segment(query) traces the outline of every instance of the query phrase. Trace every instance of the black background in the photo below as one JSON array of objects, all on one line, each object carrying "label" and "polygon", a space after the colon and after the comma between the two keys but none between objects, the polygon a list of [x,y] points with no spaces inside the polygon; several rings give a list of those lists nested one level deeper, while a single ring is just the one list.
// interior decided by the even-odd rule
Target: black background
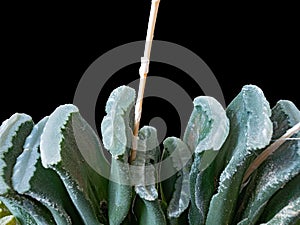
[{"label": "black background", "polygon": [[[92,62],[109,50],[123,44],[145,39],[150,8],[150,0],[141,0],[137,1],[100,1],[96,4],[82,3],[56,4],[52,3],[34,4],[30,5],[17,3],[2,8],[1,43],[0,119],[2,121],[16,112],[26,113],[32,116],[35,122],[48,115],[59,105],[72,102],[77,85],[82,75]],[[227,105],[236,96],[244,84],[255,84],[263,90],[272,108],[279,99],[287,99],[293,101],[299,108],[300,104],[299,89],[299,33],[299,17],[296,13],[297,6],[293,5],[272,3],[264,4],[252,2],[244,3],[213,3],[209,4],[205,1],[177,1],[161,0],[155,33],[155,39],[173,42],[191,50],[201,57],[211,69],[221,85]],[[110,89],[100,97],[105,99],[113,88],[123,84],[129,79],[114,79]],[[150,73],[161,70],[175,70],[166,66],[153,63],[150,67]],[[150,117],[153,101],[148,101],[143,112],[143,117]],[[126,69],[131,71],[128,76],[138,77],[138,65]],[[97,106],[98,114],[97,122],[101,121],[101,116],[104,110],[103,105]],[[193,95],[202,95],[201,90],[194,90]]]}]

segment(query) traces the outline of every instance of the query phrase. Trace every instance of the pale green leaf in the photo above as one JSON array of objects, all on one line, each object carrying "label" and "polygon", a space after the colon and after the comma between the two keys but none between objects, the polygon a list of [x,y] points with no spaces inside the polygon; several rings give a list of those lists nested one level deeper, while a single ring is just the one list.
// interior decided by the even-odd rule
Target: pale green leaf
[{"label": "pale green leaf", "polygon": [[[190,193],[189,176],[190,168],[192,161],[192,153],[186,144],[178,138],[174,137],[169,137],[163,142],[164,146],[164,154],[163,159],[168,160],[164,157],[168,157],[172,162],[171,167],[174,169],[175,179],[174,181],[172,179],[168,181],[162,183],[162,189],[165,194],[169,192],[173,195],[170,198],[167,203],[168,205],[167,214],[169,218],[177,218],[186,210],[189,205],[190,199]],[[169,184],[166,183],[172,181],[174,182],[169,190]],[[166,170],[171,168],[162,167],[161,170]]]},{"label": "pale green leaf", "polygon": [[105,148],[111,153],[113,157],[117,158],[125,154],[127,150],[131,148],[132,134],[130,118],[131,114],[135,101],[135,90],[126,86],[122,86],[115,89],[111,94],[107,102],[106,107],[106,111],[107,115],[103,119],[101,125],[101,130],[103,143]]},{"label": "pale green leaf", "polygon": [[206,96],[201,96],[194,99],[194,109],[191,115],[185,134],[184,139],[193,151],[195,151],[194,161],[191,168],[189,180],[190,184],[190,188],[191,204],[189,214],[189,220],[190,224],[204,224],[209,205],[210,200],[215,190],[214,181],[215,177],[214,170],[212,163],[219,152],[219,150],[227,138],[229,131],[229,121],[226,115],[226,113],[221,104],[214,98]]},{"label": "pale green leaf", "polygon": [[150,201],[154,201],[158,197],[158,193],[156,188],[157,174],[158,173],[157,169],[157,165],[154,165],[159,162],[160,152],[159,145],[157,137],[157,132],[155,128],[149,126],[145,126],[140,129],[138,137],[138,145],[136,159],[132,162],[131,171],[131,181],[135,186],[135,191],[142,199]]}]

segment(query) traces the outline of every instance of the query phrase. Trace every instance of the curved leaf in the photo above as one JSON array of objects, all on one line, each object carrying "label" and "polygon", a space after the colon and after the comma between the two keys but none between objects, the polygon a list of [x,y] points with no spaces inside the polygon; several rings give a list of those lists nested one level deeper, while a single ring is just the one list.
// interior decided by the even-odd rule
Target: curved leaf
[{"label": "curved leaf", "polygon": [[189,220],[190,224],[204,224],[209,205],[210,200],[215,190],[215,179],[214,168],[212,163],[219,152],[219,150],[227,138],[229,131],[229,121],[226,115],[226,113],[221,104],[214,98],[206,96],[201,96],[194,99],[194,109],[187,127],[184,138],[185,141],[195,153],[194,160],[190,172],[190,179],[189,177],[190,187],[191,203],[189,215]]},{"label": "curved leaf", "polygon": [[114,158],[117,158],[125,154],[126,150],[131,148],[132,132],[130,128],[130,114],[134,105],[135,99],[135,90],[126,86],[122,86],[115,89],[111,94],[107,102],[106,107],[106,111],[107,115],[103,119],[101,125],[101,130],[104,147],[111,153]]},{"label": "curved leaf", "polygon": [[135,200],[134,212],[138,220],[139,224],[145,225],[152,224],[157,224],[166,225],[166,220],[159,201],[158,198],[158,193],[156,188],[157,176],[157,165],[160,156],[160,152],[156,129],[149,126],[145,126],[139,130],[139,134],[138,145],[136,159],[132,162],[131,171],[131,181],[135,186],[135,190],[138,195]]},{"label": "curved leaf", "polygon": [[[102,151],[98,138],[92,129],[80,115],[77,107],[70,104],[59,106],[50,116],[41,136],[40,148],[42,164],[46,168],[51,168],[59,175],[82,219],[85,224],[98,224],[107,222],[107,213],[105,212],[108,194],[107,189],[108,183],[106,179],[99,174],[104,174],[108,175],[109,171],[104,156],[100,154]],[[98,166],[85,160],[86,158],[98,161]]]},{"label": "curved leaf", "polygon": [[109,192],[108,207],[109,225],[117,225],[121,224],[126,217],[129,211],[131,206],[132,192],[132,187],[130,184],[130,171],[128,162],[123,162],[119,160],[112,158],[111,165],[111,175],[109,183]]},{"label": "curved leaf", "polygon": [[18,158],[13,170],[12,182],[14,190],[21,194],[27,195],[40,202],[48,208],[52,214],[57,224],[82,224],[80,217],[77,216],[77,211],[74,207],[64,186],[58,175],[52,170],[46,169],[42,166],[39,152],[40,138],[45,125],[48,120],[48,117],[46,117],[33,127],[32,133],[25,139],[24,150]]},{"label": "curved leaf", "polygon": [[[246,208],[243,211],[243,215],[240,224],[255,224],[255,223],[263,211],[270,198],[278,191],[289,181],[298,174],[300,173],[300,142],[297,140],[289,140],[284,143],[257,169],[257,173],[248,187],[252,189],[252,193],[249,200],[243,200],[247,202]],[[300,122],[300,111],[296,108],[294,104],[288,101],[279,101],[272,111],[272,119],[274,126],[274,140],[280,136],[288,129]],[[300,132],[293,137],[300,138]]]},{"label": "curved leaf", "polygon": [[[167,202],[168,206],[167,213],[169,219],[177,218],[186,210],[189,205],[190,199],[190,193],[189,176],[190,168],[192,161],[192,153],[186,144],[178,138],[174,137],[169,137],[163,142],[164,146],[163,159],[166,159],[166,156],[170,158],[172,163],[171,165],[174,171],[175,176],[175,180],[171,179],[164,182],[161,185],[164,195],[169,192],[171,195]],[[161,170],[171,169],[169,168],[161,167]],[[173,182],[170,186],[169,182]]]},{"label": "curved leaf", "polygon": [[29,135],[33,126],[33,122],[31,117],[25,114],[16,113],[8,119],[3,122],[0,128],[0,195],[4,195],[6,193],[10,190],[12,186],[11,182],[11,178],[13,171],[13,167],[19,154],[23,151],[23,145],[27,136]]},{"label": "curved leaf", "polygon": [[48,209],[38,202],[24,196],[19,195],[13,190],[11,178],[13,173],[13,168],[16,162],[17,158],[23,150],[23,146],[27,137],[30,133],[33,126],[33,122],[31,117],[25,114],[16,113],[10,117],[10,118],[3,122],[0,128],[0,199],[14,216],[20,224],[35,224],[46,225],[55,224],[52,216]]},{"label": "curved leaf", "polygon": [[136,216],[138,221],[139,225],[155,225],[153,224],[162,225],[166,225],[167,223],[159,201],[158,199],[151,201],[143,200],[139,197],[137,197],[135,201],[134,210]]},{"label": "curved leaf", "polygon": [[[216,224],[220,225],[230,224],[235,212],[235,209],[244,173],[256,154],[260,153],[262,148],[269,144],[272,133],[272,124],[270,119],[271,111],[269,105],[262,92],[259,88],[253,85],[245,85],[239,95],[231,102],[226,111],[228,117],[230,121],[230,132],[228,137],[220,152],[216,159],[216,162],[223,162],[226,166],[220,177],[218,191],[213,197],[210,204],[206,222],[206,224]],[[222,171],[224,165],[217,165],[217,171]]]},{"label": "curved leaf", "polygon": [[159,145],[157,137],[157,132],[155,128],[149,126],[145,126],[139,130],[139,134],[138,145],[136,159],[132,162],[131,171],[131,181],[135,186],[135,191],[142,199],[150,201],[154,201],[158,197],[158,193],[155,184],[157,180],[157,170],[155,164],[159,161],[160,153]]},{"label": "curved leaf", "polygon": [[296,224],[296,221],[300,222],[300,183],[300,173],[298,175],[277,192],[270,200],[267,204],[259,220],[259,223],[274,224]]},{"label": "curved leaf", "polygon": [[202,153],[201,162],[202,160],[199,170],[202,171],[209,166],[214,159],[225,140],[228,134],[229,126],[229,121],[223,108],[221,104],[217,100],[212,97],[206,96],[201,96],[194,99],[194,109],[192,113],[185,132],[183,140],[190,148],[196,154]]}]

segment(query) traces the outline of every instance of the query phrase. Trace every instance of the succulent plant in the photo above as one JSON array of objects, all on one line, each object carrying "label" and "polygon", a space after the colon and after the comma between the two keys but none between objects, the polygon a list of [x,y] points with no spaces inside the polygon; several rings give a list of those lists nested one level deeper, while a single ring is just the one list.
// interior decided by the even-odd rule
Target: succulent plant
[{"label": "succulent plant", "polygon": [[[106,104],[106,115],[102,121],[100,138],[80,114],[78,108],[72,104],[61,105],[51,114],[35,124],[29,115],[17,113],[2,123],[0,130],[0,224],[26,224],[53,225],[84,224],[88,225],[107,224],[113,225],[120,224],[195,225],[246,224],[300,224],[300,112],[293,103],[287,100],[279,100],[272,110],[260,87],[246,84],[225,110],[214,97],[200,96],[194,99],[194,106],[182,140],[178,137],[169,137],[164,140],[162,150],[158,141],[156,128],[147,125],[139,129],[138,137],[134,137],[133,130],[135,90],[127,86],[119,87],[112,92]],[[130,161],[131,150],[134,144],[137,150],[135,159]]]}]

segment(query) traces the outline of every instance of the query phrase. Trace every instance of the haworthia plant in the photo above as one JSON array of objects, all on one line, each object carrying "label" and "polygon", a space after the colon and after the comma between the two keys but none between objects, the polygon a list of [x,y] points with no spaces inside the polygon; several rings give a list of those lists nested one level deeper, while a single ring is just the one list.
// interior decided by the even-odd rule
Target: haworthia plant
[{"label": "haworthia plant", "polygon": [[18,157],[13,170],[12,182],[14,190],[21,194],[27,195],[39,201],[49,209],[52,214],[54,219],[57,224],[65,225],[72,224],[82,224],[80,217],[77,216],[77,212],[73,205],[71,200],[62,182],[57,174],[52,170],[44,168],[41,163],[39,149],[40,137],[43,131],[45,125],[48,120],[47,116],[34,126],[32,131],[26,139],[23,149],[23,151]]},{"label": "haworthia plant", "polygon": [[107,114],[103,119],[101,124],[101,128],[103,143],[106,149],[110,152],[112,156],[108,196],[109,198],[108,205],[109,225],[116,225],[121,224],[129,212],[131,204],[132,194],[132,189],[130,177],[130,170],[128,160],[132,142],[132,131],[133,123],[132,125],[133,117],[132,111],[135,100],[135,90],[126,86],[121,86],[114,90],[109,97],[106,106],[105,110]]},{"label": "haworthia plant", "polygon": [[[53,169],[60,177],[82,219],[84,224],[103,224],[107,222],[107,214],[105,211],[107,203],[107,187],[108,183],[106,179],[96,172],[97,169],[90,166],[84,158],[83,154],[89,154],[88,158],[98,159],[98,163],[103,165],[107,162],[99,155],[101,151],[101,147],[97,137],[93,130],[81,116],[76,106],[68,104],[59,107],[50,115],[42,133],[40,145],[42,165],[46,168]],[[102,174],[108,172],[102,170]]]},{"label": "haworthia plant", "polygon": [[[115,89],[107,100],[106,114],[101,123],[102,144],[96,133],[80,114],[78,108],[71,104],[62,105],[35,125],[29,115],[17,113],[2,123],[0,130],[0,225],[46,225],[79,224],[130,225],[134,224],[181,225],[264,224],[273,225],[277,224],[294,225],[300,224],[300,160],[299,155],[300,137],[300,112],[292,102],[285,100],[278,101],[272,111],[262,91],[256,85],[246,85],[225,110],[216,99],[208,96],[201,96],[194,99],[194,106],[182,140],[177,137],[168,137],[163,142],[164,151],[160,150],[156,128],[147,125],[140,129],[137,137],[133,137],[133,127],[135,96],[135,90],[125,85]],[[294,135],[286,139],[262,162],[262,157],[275,142],[292,129]],[[135,159],[128,163],[133,142],[137,150]]]},{"label": "haworthia plant", "polygon": [[264,96],[262,90],[255,86],[251,85],[246,85],[242,90],[240,94],[231,102],[226,111],[228,117],[230,121],[230,132],[228,138],[223,146],[221,150],[220,158],[216,158],[226,165],[225,169],[221,173],[219,181],[218,191],[213,197],[210,204],[206,222],[208,224],[230,224],[235,212],[235,208],[244,174],[253,158],[260,153],[263,148],[269,144],[272,134],[272,123],[269,117],[271,116],[271,110],[268,102]]},{"label": "haworthia plant", "polygon": [[194,99],[194,108],[184,135],[184,140],[190,147],[195,154],[194,161],[191,170],[189,179],[190,183],[191,199],[191,206],[189,212],[189,218],[190,224],[205,224],[206,215],[208,211],[210,199],[215,191],[215,184],[216,174],[213,173],[215,168],[212,163],[217,155],[220,148],[221,148],[227,137],[229,132],[229,121],[221,104],[215,98],[204,96]]},{"label": "haworthia plant", "polygon": [[[248,225],[255,224],[271,197],[296,175],[300,173],[300,144],[299,140],[290,140],[282,144],[275,153],[270,156],[258,170],[256,175],[247,187],[253,190],[250,199],[244,199],[247,203],[242,215],[242,220],[237,224],[244,225]],[[286,101],[279,101],[273,109],[271,118],[274,125],[273,141],[274,141],[285,133],[282,133],[289,128],[300,122],[300,112],[293,103]],[[300,132],[294,136],[295,138],[300,137]],[[300,201],[296,199],[294,204]],[[267,210],[270,211],[269,206]],[[297,207],[296,204],[293,208]],[[281,202],[284,199],[280,199]],[[292,201],[290,207],[292,207]],[[297,212],[296,208],[294,212]]]}]

